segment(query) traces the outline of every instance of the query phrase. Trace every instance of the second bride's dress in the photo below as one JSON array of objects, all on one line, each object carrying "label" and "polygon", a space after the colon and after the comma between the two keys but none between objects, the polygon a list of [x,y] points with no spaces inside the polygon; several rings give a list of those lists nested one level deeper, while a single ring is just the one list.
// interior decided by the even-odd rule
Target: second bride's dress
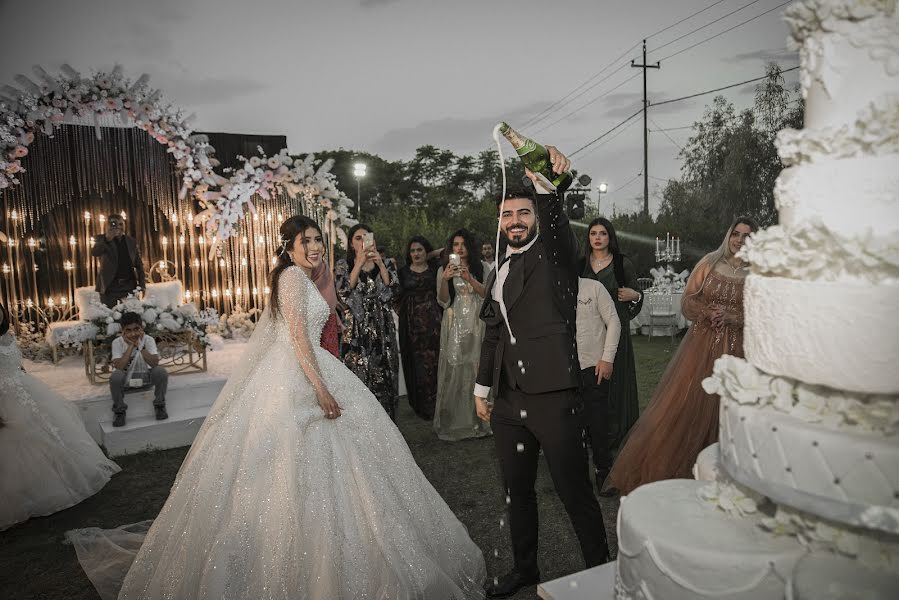
[{"label": "second bride's dress", "polygon": [[[343,363],[317,344],[330,309],[310,279],[299,267],[290,267],[281,274],[277,317],[266,310],[240,363],[213,406],[177,476],[167,502],[149,530],[121,587],[120,599],[413,599],[481,598],[485,569],[483,556],[460,523],[417,466],[403,437],[372,393]],[[310,383],[297,361],[311,361],[344,413],[336,419],[326,419]]]}]

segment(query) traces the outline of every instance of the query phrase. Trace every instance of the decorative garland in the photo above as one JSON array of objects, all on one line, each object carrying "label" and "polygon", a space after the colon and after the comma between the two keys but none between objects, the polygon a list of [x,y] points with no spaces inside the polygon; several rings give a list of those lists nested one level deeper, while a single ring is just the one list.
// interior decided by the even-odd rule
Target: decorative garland
[{"label": "decorative garland", "polygon": [[40,67],[33,67],[39,84],[23,75],[17,75],[14,80],[22,89],[6,85],[0,88],[0,190],[20,183],[16,174],[25,170],[22,163],[38,129],[52,137],[54,129],[66,122],[78,121],[92,123],[99,138],[101,123],[118,119],[122,125],[136,125],[167,147],[176,162],[176,169],[181,177],[180,199],[193,194],[205,209],[201,214],[206,220],[206,227],[218,244],[234,234],[239,220],[247,210],[256,213],[251,199],[255,193],[266,199],[280,187],[291,196],[302,195],[304,200],[317,202],[327,210],[325,217],[339,227],[356,223],[349,217],[349,208],[354,204],[336,188],[330,160],[319,166],[312,155],[301,161],[294,161],[285,150],[273,157],[252,157],[229,178],[216,174],[213,168],[219,164],[205,136],[195,135],[189,124],[194,115],[185,117],[182,111],[162,102],[162,92],[148,86],[149,76],[145,74],[133,82],[125,77],[118,65],[110,73],[100,72],[86,78],[66,64],[62,66],[62,75],[53,77]]},{"label": "decorative garland", "polygon": [[317,205],[323,209],[322,217],[328,222],[321,224],[326,232],[330,221],[337,226],[337,237],[345,244],[345,234],[339,227],[343,226],[350,227],[357,222],[350,217],[349,209],[354,203],[336,187],[336,178],[331,172],[334,162],[331,158],[323,163],[310,154],[301,160],[291,157],[285,148],[270,158],[259,147],[259,155],[248,158],[238,156],[244,163],[243,167],[234,171],[229,179],[221,178],[220,187],[207,189],[201,192],[204,205],[209,207],[197,216],[206,219],[207,228],[222,240],[231,235],[236,224],[247,210],[257,213],[251,198],[257,194],[266,200],[282,191],[291,197],[300,197],[308,204]]}]

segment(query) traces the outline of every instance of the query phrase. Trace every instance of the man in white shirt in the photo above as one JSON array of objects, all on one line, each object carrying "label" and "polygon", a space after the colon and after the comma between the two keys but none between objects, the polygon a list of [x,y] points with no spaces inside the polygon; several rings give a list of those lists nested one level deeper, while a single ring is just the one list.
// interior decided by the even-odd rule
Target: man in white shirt
[{"label": "man in white shirt", "polygon": [[155,341],[152,337],[145,334],[140,315],[133,313],[125,313],[119,320],[123,333],[112,342],[111,359],[115,370],[110,377],[110,389],[113,401],[114,427],[120,427],[126,424],[126,414],[127,406],[124,401],[126,388],[142,388],[149,385],[154,385],[154,402],[156,420],[168,419],[165,406],[165,396],[167,388],[168,374],[165,368],[159,366],[159,357]]},{"label": "man in white shirt", "polygon": [[612,466],[612,456],[609,441],[609,381],[611,377],[621,331],[621,326],[614,302],[603,284],[591,278],[579,278],[576,318],[576,333],[584,416],[591,445],[597,486],[599,491]]}]

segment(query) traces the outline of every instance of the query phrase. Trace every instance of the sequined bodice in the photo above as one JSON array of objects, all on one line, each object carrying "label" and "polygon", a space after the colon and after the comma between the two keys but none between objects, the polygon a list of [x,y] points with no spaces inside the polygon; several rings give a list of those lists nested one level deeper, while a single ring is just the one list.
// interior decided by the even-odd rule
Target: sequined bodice
[{"label": "sequined bodice", "polygon": [[[295,308],[295,312],[302,316],[306,326],[309,339],[318,341],[330,314],[330,308],[315,285],[309,277],[302,273],[297,277],[282,276],[281,284],[282,288],[279,295],[279,302],[283,306],[287,303],[302,303],[303,305]],[[285,319],[277,318],[278,325],[277,334],[279,339],[283,341],[293,340]],[[301,285],[304,289],[296,289]]]},{"label": "sequined bodice", "polygon": [[729,277],[716,271],[712,271],[709,275],[702,294],[708,299],[707,304],[723,306],[727,310],[742,314],[743,308],[743,297],[744,279]]},{"label": "sequined bodice", "polygon": [[15,338],[11,333],[7,332],[2,336],[0,336],[0,382],[10,380],[12,376],[17,375],[20,371],[22,356],[17,346]]}]

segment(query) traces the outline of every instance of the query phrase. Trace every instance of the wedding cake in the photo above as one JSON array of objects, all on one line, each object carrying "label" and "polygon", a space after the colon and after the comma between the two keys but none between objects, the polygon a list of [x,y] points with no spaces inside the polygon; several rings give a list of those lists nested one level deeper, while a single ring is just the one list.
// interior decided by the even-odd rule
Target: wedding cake
[{"label": "wedding cake", "polygon": [[719,444],[700,455],[695,472],[699,481],[669,480],[642,486],[621,500],[618,525],[619,549],[616,593],[619,600],[738,599],[781,598],[792,600],[843,598],[899,598],[899,239],[899,11],[896,0],[800,0],[785,12],[802,59],[801,82],[806,105],[804,130],[780,132],[777,147],[786,166],[774,189],[781,224],[756,233],[741,252],[752,265],[745,286],[745,359],[722,356],[703,387],[721,398]]}]

